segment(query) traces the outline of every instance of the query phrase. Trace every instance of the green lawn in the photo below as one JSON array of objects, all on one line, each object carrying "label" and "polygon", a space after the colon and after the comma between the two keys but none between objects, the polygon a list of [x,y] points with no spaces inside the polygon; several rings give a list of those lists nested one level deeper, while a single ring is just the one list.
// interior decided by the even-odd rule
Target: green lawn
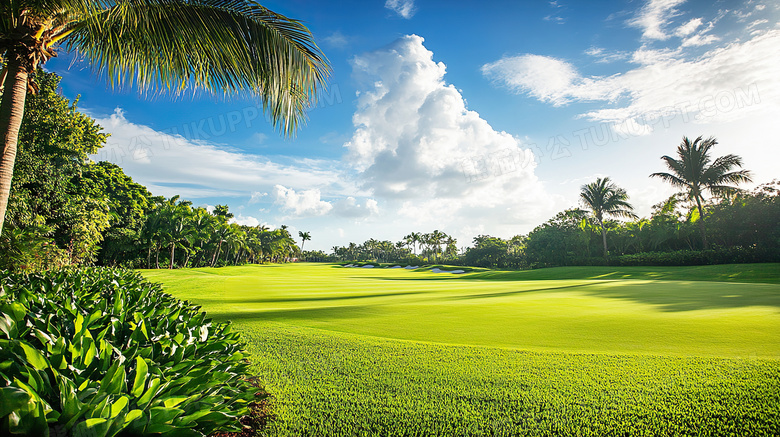
[{"label": "green lawn", "polygon": [[272,435],[348,436],[431,435],[729,435],[777,435],[780,428],[780,265],[771,264],[667,268],[564,268],[517,272],[496,272],[479,270],[463,275],[437,274],[422,270],[341,268],[333,265],[301,264],[166,271],[143,271],[149,279],[162,282],[170,293],[203,306],[216,319],[232,319],[247,341],[257,371],[276,398],[274,408],[278,418],[270,431]]}]

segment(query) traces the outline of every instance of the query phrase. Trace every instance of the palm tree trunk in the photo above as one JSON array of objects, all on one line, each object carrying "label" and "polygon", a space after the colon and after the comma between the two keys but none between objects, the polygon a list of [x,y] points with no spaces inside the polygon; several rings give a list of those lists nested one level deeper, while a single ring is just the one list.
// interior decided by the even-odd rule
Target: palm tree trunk
[{"label": "palm tree trunk", "polygon": [[212,258],[211,266],[212,268],[215,264],[219,254],[221,247],[222,241],[220,240]]},{"label": "palm tree trunk", "polygon": [[174,263],[174,257],[175,247],[175,243],[172,243],[171,245],[170,262],[169,269],[173,269]]},{"label": "palm tree trunk", "polygon": [[2,231],[3,225],[9,199],[14,166],[17,150],[19,132],[23,117],[28,84],[28,74],[27,70],[16,57],[15,53],[11,51],[8,58],[7,73],[4,84],[4,91],[0,105],[0,132],[2,132],[2,154],[0,158],[0,234]]},{"label": "palm tree trunk", "polygon": [[608,249],[606,237],[606,231],[602,220],[599,220],[599,224],[600,226],[603,244],[603,255],[606,262],[608,259]]},{"label": "palm tree trunk", "polygon": [[159,261],[159,257],[160,249],[161,249],[159,245],[156,245],[155,248],[156,248],[155,267],[156,269],[160,269]]},{"label": "palm tree trunk", "polygon": [[704,219],[704,214],[700,199],[696,197],[697,206],[699,214],[699,225],[702,238],[702,248],[707,250],[708,245],[707,241],[706,230]]}]

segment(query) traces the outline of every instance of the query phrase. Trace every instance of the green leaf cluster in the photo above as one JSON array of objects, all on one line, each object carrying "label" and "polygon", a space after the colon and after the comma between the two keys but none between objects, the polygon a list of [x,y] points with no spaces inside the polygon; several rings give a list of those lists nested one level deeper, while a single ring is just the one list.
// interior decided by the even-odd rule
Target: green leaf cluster
[{"label": "green leaf cluster", "polygon": [[[65,263],[88,263],[94,261],[105,230],[109,225],[109,205],[104,193],[91,193],[75,182],[79,180],[82,170],[89,161],[88,155],[93,154],[104,144],[107,137],[95,120],[77,110],[77,101],[72,102],[59,94],[60,76],[39,70],[34,76],[40,91],[26,100],[24,120],[21,127],[4,233],[0,246],[21,252],[20,256],[13,259],[0,259],[0,265],[7,267],[29,266],[36,264],[27,258],[45,258],[48,252],[35,247],[35,240],[45,237],[57,247],[66,252]],[[15,240],[25,241],[25,244],[12,244]],[[17,235],[12,235],[12,230],[18,230]]]},{"label": "green leaf cluster", "polygon": [[217,430],[234,430],[239,417],[247,413],[249,403],[255,399],[254,391],[244,379],[248,365],[238,334],[232,333],[230,324],[215,323],[196,307],[164,293],[159,285],[147,282],[137,273],[116,269],[91,269],[38,274],[0,274],[0,435],[49,436],[51,428],[63,427],[71,434],[97,437],[124,435],[205,436]]}]

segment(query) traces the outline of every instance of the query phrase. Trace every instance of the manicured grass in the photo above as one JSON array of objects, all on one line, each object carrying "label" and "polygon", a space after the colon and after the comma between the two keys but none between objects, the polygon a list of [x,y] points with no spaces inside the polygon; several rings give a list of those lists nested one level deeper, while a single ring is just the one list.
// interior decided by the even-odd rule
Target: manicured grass
[{"label": "manicured grass", "polygon": [[568,268],[521,272],[477,271],[463,275],[437,274],[422,270],[342,268],[334,265],[300,264],[172,271],[144,271],[147,278],[162,282],[173,295],[200,304],[215,318],[233,320],[248,343],[256,369],[277,399],[274,405],[278,418],[270,432],[276,435],[676,435],[770,435],[780,433],[780,292],[778,264],[676,268]]}]

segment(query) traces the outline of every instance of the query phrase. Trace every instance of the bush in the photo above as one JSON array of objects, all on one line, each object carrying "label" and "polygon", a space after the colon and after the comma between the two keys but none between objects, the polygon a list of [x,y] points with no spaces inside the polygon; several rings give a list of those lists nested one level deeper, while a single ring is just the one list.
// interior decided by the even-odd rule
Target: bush
[{"label": "bush", "polygon": [[122,435],[203,436],[219,429],[235,431],[239,416],[246,414],[255,391],[244,379],[248,365],[237,334],[230,332],[230,325],[212,322],[200,309],[162,292],[160,285],[147,282],[136,272],[97,268],[33,274],[0,274],[0,434],[48,436],[51,428],[59,435],[88,435],[94,437]]},{"label": "bush", "polygon": [[619,256],[610,258],[610,265],[619,266],[686,266],[746,263],[780,262],[780,254],[775,251],[765,249],[734,247],[730,248],[724,248],[692,251],[684,250],[669,252],[648,252]]}]

